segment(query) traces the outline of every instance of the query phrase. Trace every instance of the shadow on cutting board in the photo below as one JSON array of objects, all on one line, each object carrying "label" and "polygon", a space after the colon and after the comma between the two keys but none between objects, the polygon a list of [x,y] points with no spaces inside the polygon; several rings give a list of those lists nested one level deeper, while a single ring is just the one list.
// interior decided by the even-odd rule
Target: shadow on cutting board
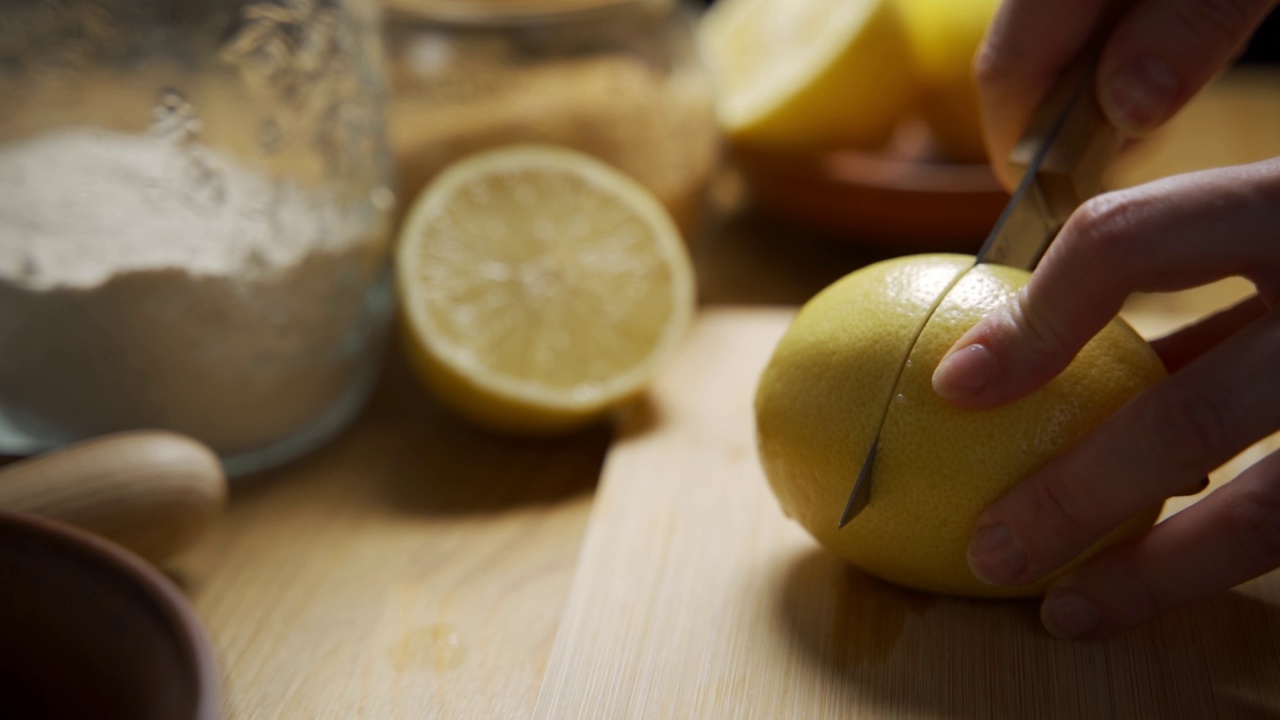
[{"label": "shadow on cutting board", "polygon": [[290,495],[292,485],[307,483],[306,498],[321,503],[338,501],[353,512],[368,510],[427,516],[464,516],[494,514],[521,507],[554,504],[593,492],[613,431],[608,425],[600,425],[569,436],[547,439],[532,439],[503,436],[479,430],[440,405],[417,380],[398,346],[392,346],[371,402],[356,422],[327,446],[293,464],[233,485],[233,501],[243,504],[264,495]]},{"label": "shadow on cutting board", "polygon": [[1054,639],[1039,626],[1035,601],[987,601],[937,597],[895,587],[865,575],[824,552],[811,551],[779,566],[778,629],[810,666],[816,692],[829,694],[834,717],[1079,718],[1275,717],[1280,708],[1280,610],[1237,590],[1125,634],[1105,641],[1073,642]]}]

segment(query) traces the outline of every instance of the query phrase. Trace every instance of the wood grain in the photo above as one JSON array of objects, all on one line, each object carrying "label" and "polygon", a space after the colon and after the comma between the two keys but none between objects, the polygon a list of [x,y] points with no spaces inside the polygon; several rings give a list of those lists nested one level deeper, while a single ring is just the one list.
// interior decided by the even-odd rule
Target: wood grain
[{"label": "wood grain", "polygon": [[[214,532],[175,567],[216,647],[223,676],[227,720],[306,720],[331,718],[524,719],[532,712],[569,590],[609,433],[602,432],[555,443],[519,443],[475,434],[434,405],[394,357],[371,406],[344,437],[307,459],[233,489],[229,511]],[[745,655],[760,639],[717,624],[720,636],[676,649],[633,636],[631,664],[566,665],[591,655],[582,649],[556,661],[539,716],[583,703],[599,703],[601,694],[635,699],[637,673],[656,683],[653,666],[708,668],[706,689],[687,691],[715,709],[760,705],[756,717],[799,718],[818,689],[795,682],[777,698],[760,700],[758,671],[768,674],[764,688],[820,674],[850,686],[826,705],[827,715],[863,707],[885,714],[982,715],[981,707],[1040,707],[1018,663],[1066,663],[1061,677],[1088,686],[1129,684],[1116,702],[1134,703],[1158,689],[1143,673],[1177,672],[1169,681],[1188,684],[1152,709],[1186,698],[1204,700],[1207,677],[1239,714],[1263,715],[1262,683],[1275,681],[1275,618],[1267,585],[1256,583],[1210,604],[1211,611],[1191,626],[1214,640],[1207,661],[1166,669],[1155,661],[1120,665],[1121,650],[1083,650],[1059,659],[1053,645],[1034,635],[1034,615],[1026,608],[933,601],[876,584],[832,564],[761,499],[755,459],[739,434],[747,416],[691,422],[663,404],[654,408],[648,435],[635,431],[610,464],[640,451],[635,442],[668,443],[685,428],[680,447],[699,446],[693,470],[654,457],[655,472],[679,473],[695,490],[731,486],[732,493],[701,492],[696,508],[662,503],[660,516],[629,519],[643,527],[628,540],[655,557],[695,558],[742,539],[726,538],[705,549],[683,529],[691,519],[747,503],[758,516],[728,515],[749,525],[759,558],[710,570],[691,607],[706,609],[721,592],[736,600],[721,611],[735,623],[758,619],[775,655],[762,660]],[[889,253],[887,249],[825,243],[812,234],[739,212],[694,247],[703,304],[800,304],[837,277]],[[1230,76],[1182,113],[1171,128],[1118,165],[1119,185],[1184,170],[1280,154],[1280,73]],[[613,619],[625,624],[642,615],[663,629],[647,589],[628,582],[597,606],[578,600],[566,616],[564,648],[581,646]],[[1205,309],[1207,296],[1138,298],[1134,310],[1151,328],[1172,326]],[[642,559],[625,574],[677,583],[676,571]],[[1186,640],[1168,629],[1137,637],[1164,644],[1127,651],[1151,656]],[[968,636],[965,625],[986,617],[1020,639]],[[742,371],[745,358],[702,370],[708,384]],[[1075,688],[1060,678],[1042,690],[1069,710]],[[706,638],[699,617],[671,621],[685,636]],[[786,579],[793,591],[785,595],[747,591]],[[638,706],[653,710],[662,686],[649,684]],[[573,696],[586,678],[619,684]],[[721,477],[725,447],[733,447],[733,478]],[[653,479],[652,493],[674,492],[660,474]],[[782,329],[762,328],[754,343]],[[668,607],[691,599],[668,595]],[[619,558],[637,560],[635,546]]]},{"label": "wood grain", "polygon": [[233,487],[231,511],[213,535],[178,563],[175,576],[184,583],[213,642],[222,669],[226,720],[404,718],[524,718],[531,709],[565,596],[608,435],[604,430],[553,442],[521,442],[483,435],[457,422],[428,399],[395,356],[369,411],[349,433],[310,459]]},{"label": "wood grain", "polygon": [[662,422],[629,430],[609,453],[573,587],[534,716],[538,720],[658,718],[1031,717],[1039,718],[1176,717],[1257,717],[1280,712],[1280,572],[1113,640],[1086,643],[1055,641],[1038,627],[1034,603],[963,600],[925,595],[890,586],[850,568],[817,548],[800,527],[784,518],[767,487],[754,455],[751,399],[756,380],[791,312],[729,309],[705,313],[680,359],[655,388],[655,414]]}]

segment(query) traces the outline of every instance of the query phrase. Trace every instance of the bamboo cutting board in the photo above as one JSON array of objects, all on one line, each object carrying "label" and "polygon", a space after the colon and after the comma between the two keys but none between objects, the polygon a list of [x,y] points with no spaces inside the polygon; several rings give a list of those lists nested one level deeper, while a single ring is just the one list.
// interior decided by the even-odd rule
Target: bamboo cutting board
[{"label": "bamboo cutting board", "polygon": [[694,718],[734,719],[940,717],[1094,718],[1259,717],[1280,713],[1280,574],[1275,573],[1174,616],[1105,642],[1069,642],[1052,639],[1037,625],[1035,604],[1027,601],[974,601],[930,596],[892,587],[853,570],[822,552],[800,528],[783,517],[767,487],[755,457],[751,400],[756,379],[792,314],[788,311],[722,309],[704,313],[682,355],[657,384],[649,417],[635,420],[608,456],[569,599],[534,713],[536,720]]}]

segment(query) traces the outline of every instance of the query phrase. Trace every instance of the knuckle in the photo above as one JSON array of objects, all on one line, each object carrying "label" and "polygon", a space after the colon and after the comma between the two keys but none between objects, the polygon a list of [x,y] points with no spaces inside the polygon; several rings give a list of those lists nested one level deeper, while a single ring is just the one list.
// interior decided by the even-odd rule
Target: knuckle
[{"label": "knuckle", "polygon": [[1259,6],[1269,4],[1256,0],[1192,0],[1178,4],[1178,18],[1191,37],[1207,45],[1221,46],[1231,50],[1244,41],[1252,29],[1256,16],[1260,11]]},{"label": "knuckle", "polygon": [[1280,156],[1257,163],[1250,168],[1251,172],[1242,177],[1241,190],[1251,205],[1260,208],[1265,212],[1280,208]]},{"label": "knuckle", "polygon": [[1026,285],[1016,293],[1014,302],[1010,308],[1011,322],[1018,333],[1022,349],[1045,364],[1053,364],[1069,345],[1069,338],[1064,328],[1048,313],[1040,309],[1031,300]]},{"label": "knuckle", "polygon": [[980,45],[973,57],[971,71],[974,78],[980,86],[991,87],[1004,84],[1017,74],[1020,64],[1012,61],[1008,54],[999,50],[996,46],[984,40]]},{"label": "knuckle", "polygon": [[1147,405],[1144,426],[1152,429],[1153,452],[1168,459],[1174,465],[1199,473],[1207,472],[1212,469],[1213,460],[1228,452],[1229,424],[1232,414],[1229,404],[1214,395],[1193,389],[1184,389],[1179,391],[1155,394],[1152,401]]},{"label": "knuckle", "polygon": [[1138,611],[1141,617],[1150,618],[1157,616],[1171,609],[1163,594],[1156,590],[1156,583],[1149,570],[1139,566],[1130,575],[1130,580],[1126,595],[1126,599],[1130,606]]},{"label": "knuckle", "polygon": [[1034,484],[1034,499],[1036,506],[1036,520],[1059,540],[1077,541],[1091,539],[1099,523],[1097,510],[1086,494],[1077,489],[1079,483],[1073,482],[1073,475],[1063,473],[1055,473]]},{"label": "knuckle", "polygon": [[1125,256],[1126,241],[1134,236],[1133,230],[1139,223],[1139,203],[1130,195],[1122,193],[1109,193],[1093,197],[1084,203],[1071,218],[1071,231],[1063,240],[1072,246],[1072,252],[1086,262],[1097,263],[1122,261]]},{"label": "knuckle", "polygon": [[1236,529],[1234,551],[1253,568],[1260,572],[1280,566],[1280,483],[1269,483],[1254,487],[1237,498],[1228,510],[1232,525]]}]

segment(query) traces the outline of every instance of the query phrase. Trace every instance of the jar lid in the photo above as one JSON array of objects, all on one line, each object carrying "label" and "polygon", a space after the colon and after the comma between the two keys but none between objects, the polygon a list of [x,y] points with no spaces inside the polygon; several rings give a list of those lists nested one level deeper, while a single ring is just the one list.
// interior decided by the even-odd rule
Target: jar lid
[{"label": "jar lid", "polygon": [[381,0],[383,7],[389,11],[432,20],[444,21],[471,22],[533,20],[555,16],[631,6],[655,6],[670,5],[675,0]]}]

